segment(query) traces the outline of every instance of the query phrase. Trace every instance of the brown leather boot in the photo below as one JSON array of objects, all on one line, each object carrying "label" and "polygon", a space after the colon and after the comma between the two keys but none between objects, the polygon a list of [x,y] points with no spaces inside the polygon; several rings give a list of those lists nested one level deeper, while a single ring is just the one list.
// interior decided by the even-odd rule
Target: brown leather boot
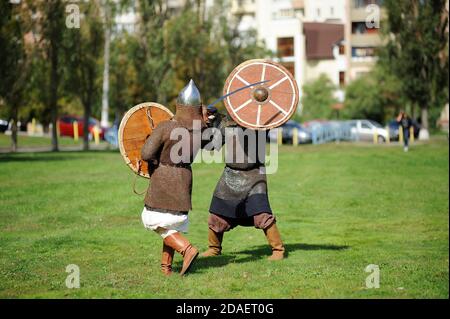
[{"label": "brown leather boot", "polygon": [[199,252],[195,247],[191,245],[189,241],[181,234],[181,233],[177,232],[171,235],[170,235],[164,239],[164,243],[178,252],[183,256],[183,265],[180,274],[183,275],[188,271],[192,263],[197,257]]},{"label": "brown leather boot", "polygon": [[161,263],[161,271],[162,271],[164,275],[168,276],[172,274],[172,264],[174,253],[174,249],[168,246],[163,242],[163,247]]},{"label": "brown leather boot", "polygon": [[273,224],[264,230],[264,232],[269,243],[272,248],[272,255],[267,259],[272,260],[280,260],[284,258],[284,254],[285,250],[280,234],[277,227],[275,223],[273,223]]},{"label": "brown leather boot", "polygon": [[221,255],[222,246],[223,234],[224,233],[217,233],[211,229],[209,228],[208,234],[208,238],[209,246],[208,250],[204,252],[201,256],[204,257],[218,256]]}]

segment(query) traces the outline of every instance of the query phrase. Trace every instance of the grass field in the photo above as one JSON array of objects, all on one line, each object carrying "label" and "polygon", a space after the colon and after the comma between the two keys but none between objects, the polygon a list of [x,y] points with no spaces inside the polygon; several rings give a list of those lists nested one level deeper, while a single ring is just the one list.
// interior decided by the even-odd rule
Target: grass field
[{"label": "grass field", "polygon": [[[35,137],[23,135],[18,135],[18,145],[19,149],[22,148],[32,148],[51,147],[51,139],[48,137]],[[66,146],[81,146],[83,142],[81,137],[76,143],[73,138],[67,137],[60,137],[58,140],[59,146],[65,147]],[[9,150],[11,147],[11,136],[3,134],[0,134],[0,150]],[[101,144],[106,143],[102,141]]]},{"label": "grass field", "polygon": [[[271,253],[262,231],[251,228],[238,228],[225,235],[223,256],[198,259],[190,274],[183,279],[176,275],[166,279],[159,271],[161,240],[156,234],[144,230],[140,218],[143,203],[142,198],[132,193],[133,176],[118,152],[77,152],[0,155],[0,298],[120,298],[342,298],[449,298],[449,152],[447,139],[441,138],[425,145],[417,145],[405,154],[400,147],[337,144],[281,148],[278,173],[269,177],[269,195],[289,256],[284,261],[270,262],[265,259]],[[222,165],[195,164],[194,169],[194,193],[189,239],[202,250],[206,249],[208,207],[213,189],[221,173]],[[69,263],[79,265],[81,273],[81,289],[66,289],[66,267]],[[370,264],[379,265],[381,277],[379,289],[366,289],[365,284],[365,267]],[[145,190],[146,180],[139,180],[137,187]],[[181,258],[177,254],[174,268],[179,269]]]}]

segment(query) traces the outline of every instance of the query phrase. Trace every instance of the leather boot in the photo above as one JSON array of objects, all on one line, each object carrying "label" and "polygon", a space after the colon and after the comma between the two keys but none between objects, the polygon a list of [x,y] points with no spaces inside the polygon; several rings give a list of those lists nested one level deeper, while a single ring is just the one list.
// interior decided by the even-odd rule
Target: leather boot
[{"label": "leather boot", "polygon": [[195,247],[191,245],[189,241],[181,234],[181,233],[177,232],[171,235],[170,235],[164,239],[164,243],[178,252],[183,256],[183,265],[180,274],[183,275],[188,271],[192,263],[197,257],[199,252]]},{"label": "leather boot", "polygon": [[224,233],[217,233],[211,229],[209,227],[208,234],[208,240],[209,246],[208,250],[204,252],[201,256],[204,257],[218,256],[221,255],[222,246],[223,234]]},{"label": "leather boot", "polygon": [[279,232],[277,227],[275,223],[272,224],[272,225],[265,229],[264,228],[264,232],[269,243],[272,249],[272,255],[267,259],[272,260],[280,260],[284,258],[285,249]]},{"label": "leather boot", "polygon": [[161,263],[161,270],[163,274],[168,276],[172,274],[172,264],[174,253],[174,249],[168,246],[163,242],[163,247]]}]

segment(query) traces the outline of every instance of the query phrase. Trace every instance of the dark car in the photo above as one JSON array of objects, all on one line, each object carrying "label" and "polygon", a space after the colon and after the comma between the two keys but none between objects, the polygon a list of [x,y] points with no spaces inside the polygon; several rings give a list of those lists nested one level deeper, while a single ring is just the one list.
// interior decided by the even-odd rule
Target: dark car
[{"label": "dark car", "polygon": [[[298,144],[304,144],[312,142],[312,136],[310,131],[298,123],[294,121],[290,120],[281,126],[282,130],[282,139],[284,143],[293,144],[293,137],[294,129],[297,129]],[[273,129],[269,131],[268,138],[269,142],[277,142],[278,138],[278,129]]]},{"label": "dark car", "polygon": [[[398,140],[399,138],[399,123],[395,120],[391,120],[388,124],[390,139],[393,140]],[[414,131],[414,137],[417,138],[418,138],[420,130],[420,126],[413,118],[412,122],[412,126]]]},{"label": "dark car", "polygon": [[5,120],[1,119],[0,120],[0,132],[3,133],[8,129],[9,122]]}]

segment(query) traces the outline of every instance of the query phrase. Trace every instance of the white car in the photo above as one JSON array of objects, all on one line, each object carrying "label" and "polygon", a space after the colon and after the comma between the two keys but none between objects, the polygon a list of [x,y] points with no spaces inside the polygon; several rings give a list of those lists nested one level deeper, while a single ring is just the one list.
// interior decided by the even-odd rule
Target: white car
[{"label": "white car", "polygon": [[385,143],[388,139],[388,131],[380,124],[374,121],[370,120],[350,120],[348,122],[351,128],[351,133],[353,138],[358,141],[373,141],[375,137],[378,143]]},{"label": "white car", "polygon": [[9,126],[9,122],[5,120],[1,119],[0,120],[0,132],[3,133],[7,130]]}]

